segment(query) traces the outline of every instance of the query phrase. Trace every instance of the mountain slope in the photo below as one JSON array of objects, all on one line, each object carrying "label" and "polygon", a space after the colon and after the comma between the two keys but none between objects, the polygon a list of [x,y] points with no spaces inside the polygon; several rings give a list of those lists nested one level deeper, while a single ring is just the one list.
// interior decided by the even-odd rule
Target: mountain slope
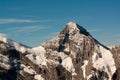
[{"label": "mountain slope", "polygon": [[[119,64],[117,68],[116,66],[116,62],[115,58],[109,49],[103,45],[91,36],[89,32],[81,26],[73,22],[69,22],[63,30],[56,36],[51,40],[45,43],[38,47],[34,48],[27,47],[16,42],[5,38],[0,38],[0,64],[1,72],[0,70],[1,76],[0,74],[1,79],[6,79],[8,80],[8,78],[14,80],[18,79],[19,80],[113,80],[111,79],[116,80],[115,76],[114,79],[112,76],[115,74],[119,67]],[[8,76],[12,75],[9,73],[13,73],[15,74],[13,77]],[[7,78],[3,75],[8,75]]]},{"label": "mountain slope", "polygon": [[[111,53],[107,48],[103,46],[96,40],[81,26],[80,26],[73,22],[69,22],[66,27],[63,31],[61,31],[59,35],[54,38],[49,42],[43,45],[45,47],[46,51],[47,49],[53,51],[50,54],[56,55],[61,58],[62,62],[61,64],[70,72],[75,75],[72,75],[74,79],[74,76],[77,77],[75,80],[84,79],[88,79],[93,77],[98,77],[99,80],[99,73],[103,73],[107,75],[102,75],[101,79],[102,78],[105,78],[110,80],[112,76],[116,69],[114,60]],[[70,65],[67,65],[69,61],[70,64],[71,62],[71,69],[70,67],[69,69]],[[57,53],[55,54],[55,50]],[[65,60],[68,59],[68,61]],[[73,65],[75,66],[72,66]]]}]

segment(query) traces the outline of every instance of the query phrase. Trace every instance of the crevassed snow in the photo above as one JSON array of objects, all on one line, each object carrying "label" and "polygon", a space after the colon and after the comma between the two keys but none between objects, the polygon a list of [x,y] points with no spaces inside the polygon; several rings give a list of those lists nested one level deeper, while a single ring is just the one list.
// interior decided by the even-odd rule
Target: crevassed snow
[{"label": "crevassed snow", "polygon": [[99,55],[96,53],[95,52],[93,56],[92,57],[92,61],[93,59],[92,64],[93,62],[93,67],[99,70],[105,70],[103,71],[107,72],[108,76],[109,76],[109,80],[111,79],[111,77],[116,70],[115,64],[112,53],[108,50],[101,46],[99,46],[99,48],[101,52],[102,58],[100,58],[96,59],[96,57]]},{"label": "crevassed snow", "polygon": [[85,79],[86,75],[86,67],[88,63],[88,60],[85,60],[83,61],[84,65],[82,66],[81,67],[83,71],[83,75]]},{"label": "crevassed snow", "polygon": [[30,53],[33,53],[31,54],[26,55],[26,57],[27,57],[33,62],[36,64],[41,65],[39,64],[43,65],[47,65],[46,58],[46,53],[45,49],[41,46],[33,48],[30,50]]},{"label": "crevassed snow", "polygon": [[74,65],[73,65],[71,57],[69,57],[65,58],[62,62],[63,67],[65,67],[67,71],[68,70],[70,72],[72,72],[72,75],[77,75],[75,71]]},{"label": "crevassed snow", "polygon": [[36,75],[33,77],[37,80],[44,80],[44,78],[40,75]]}]

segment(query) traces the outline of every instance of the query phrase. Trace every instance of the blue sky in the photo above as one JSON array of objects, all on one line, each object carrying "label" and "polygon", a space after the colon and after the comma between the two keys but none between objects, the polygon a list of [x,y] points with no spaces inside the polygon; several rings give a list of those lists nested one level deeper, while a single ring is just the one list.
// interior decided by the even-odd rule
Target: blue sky
[{"label": "blue sky", "polygon": [[32,47],[41,45],[44,41],[48,41],[60,31],[64,28],[67,22],[72,21],[73,21],[83,26],[99,41],[107,46],[120,45],[120,0],[0,0],[0,35],[4,35],[4,34],[9,38],[17,41]]}]

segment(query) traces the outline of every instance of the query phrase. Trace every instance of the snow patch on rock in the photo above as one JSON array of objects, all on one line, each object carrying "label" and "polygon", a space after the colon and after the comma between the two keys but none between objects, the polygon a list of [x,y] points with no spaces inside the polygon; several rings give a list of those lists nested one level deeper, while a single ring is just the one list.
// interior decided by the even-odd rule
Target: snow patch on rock
[{"label": "snow patch on rock", "polygon": [[23,65],[24,67],[24,71],[30,74],[36,74],[36,73],[32,68],[31,70],[30,66],[27,66]]},{"label": "snow patch on rock", "polygon": [[27,57],[33,62],[36,64],[41,65],[39,64],[43,65],[47,65],[46,58],[46,53],[45,49],[41,46],[33,48],[30,50],[30,52],[31,54],[26,55],[26,57]]},{"label": "snow patch on rock", "polygon": [[40,75],[36,75],[33,77],[37,80],[44,80],[44,78]]},{"label": "snow patch on rock", "polygon": [[64,59],[62,63],[63,67],[70,72],[72,72],[72,75],[77,75],[75,71],[74,65],[73,65],[71,57],[68,57]]},{"label": "snow patch on rock", "polygon": [[103,70],[108,74],[109,78],[109,80],[111,80],[111,77],[116,70],[115,64],[112,53],[110,51],[99,45],[99,48],[101,52],[101,56],[103,56],[98,58],[98,54],[96,53],[95,52],[93,56],[92,57],[92,61],[93,59],[92,64],[93,62],[93,67],[97,69],[98,70]]},{"label": "snow patch on rock", "polygon": [[82,66],[81,67],[83,71],[83,75],[85,79],[86,75],[86,67],[88,63],[88,60],[85,60],[83,61],[84,65]]},{"label": "snow patch on rock", "polygon": [[63,60],[69,56],[67,55],[63,52],[59,52],[58,56],[60,56],[62,60]]},{"label": "snow patch on rock", "polygon": [[[34,77],[36,80],[44,80],[44,79],[41,75],[36,73],[33,69],[30,68],[30,66],[26,66],[23,64],[20,65],[25,68],[23,70],[28,73],[31,74],[35,74]],[[21,74],[22,74],[22,73],[21,72]]]}]

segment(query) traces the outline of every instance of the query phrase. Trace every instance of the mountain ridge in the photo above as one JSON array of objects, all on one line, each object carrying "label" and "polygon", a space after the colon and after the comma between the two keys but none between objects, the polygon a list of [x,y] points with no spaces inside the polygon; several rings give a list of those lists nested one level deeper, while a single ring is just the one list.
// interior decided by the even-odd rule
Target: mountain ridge
[{"label": "mountain ridge", "polygon": [[[2,69],[0,72],[1,73],[0,77],[3,79],[10,80],[8,79],[17,80],[15,79],[24,80],[67,80],[65,79],[72,80],[115,80],[120,77],[117,75],[114,76],[118,76],[113,78],[114,73],[115,74],[119,67],[119,65],[115,66],[117,60],[114,59],[117,54],[113,55],[115,53],[110,51],[110,49],[105,46],[98,41],[94,38],[90,34],[86,29],[74,22],[71,22],[67,23],[65,28],[57,35],[52,39],[50,41],[46,42],[40,46],[33,48],[22,45],[21,44],[11,40],[4,37],[0,39],[1,43],[0,44],[0,68]],[[4,70],[4,67],[6,67],[8,66],[11,67]],[[9,76],[12,75],[9,73],[14,73],[13,77]],[[9,75],[5,77],[4,78],[4,74]]]}]

